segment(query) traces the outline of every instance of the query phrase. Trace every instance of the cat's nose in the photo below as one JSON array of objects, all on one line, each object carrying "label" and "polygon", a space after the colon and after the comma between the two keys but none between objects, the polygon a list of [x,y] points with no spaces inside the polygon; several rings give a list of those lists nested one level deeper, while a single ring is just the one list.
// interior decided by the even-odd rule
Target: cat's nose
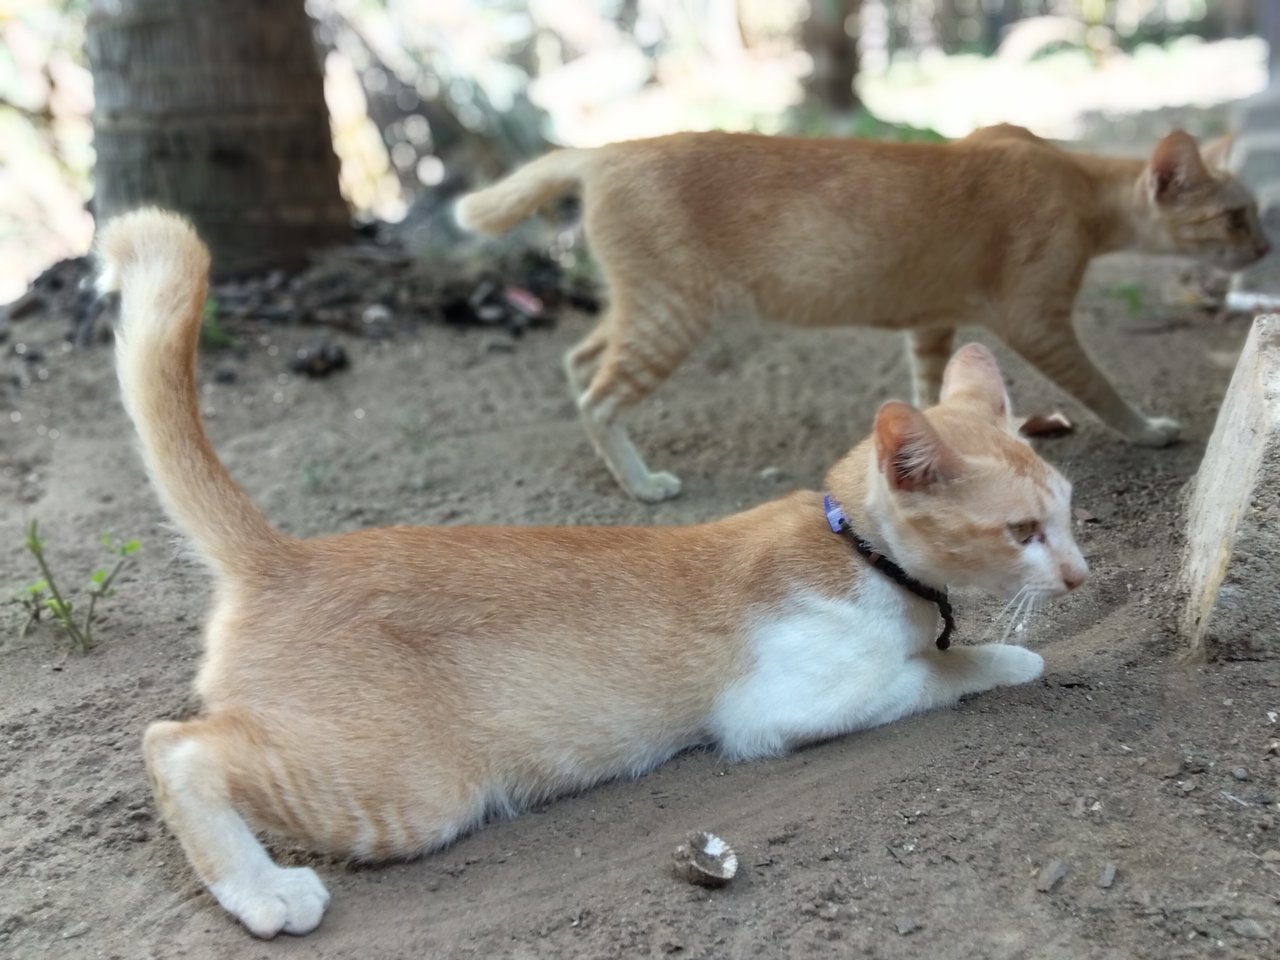
[{"label": "cat's nose", "polygon": [[1265,239],[1261,239],[1257,246],[1257,254],[1259,259],[1261,259],[1269,254],[1272,248],[1271,243]]},{"label": "cat's nose", "polygon": [[1088,573],[1087,568],[1083,566],[1075,567],[1064,565],[1061,569],[1061,574],[1064,586],[1069,591],[1074,591],[1086,581]]}]

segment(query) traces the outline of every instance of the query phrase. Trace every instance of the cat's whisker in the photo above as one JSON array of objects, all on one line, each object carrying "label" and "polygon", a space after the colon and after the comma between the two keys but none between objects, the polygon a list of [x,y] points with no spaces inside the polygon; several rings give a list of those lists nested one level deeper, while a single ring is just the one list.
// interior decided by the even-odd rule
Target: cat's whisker
[{"label": "cat's whisker", "polygon": [[1030,598],[1031,594],[1029,589],[1025,587],[1019,591],[1019,601],[1012,615],[1006,624],[1001,637],[1001,643],[1007,643],[1010,637],[1016,630],[1024,609]]},{"label": "cat's whisker", "polygon": [[1025,592],[1028,588],[1024,585],[1009,599],[1001,610],[996,613],[991,622],[980,638],[981,643],[987,641],[991,636],[996,627],[1000,624],[1014,605],[1019,602]]},{"label": "cat's whisker", "polygon": [[1025,605],[1014,627],[1014,633],[1020,635],[1019,641],[1023,646],[1029,633],[1028,629],[1034,617],[1044,609],[1049,598],[1049,592],[1036,588],[1029,591],[1028,601]]}]

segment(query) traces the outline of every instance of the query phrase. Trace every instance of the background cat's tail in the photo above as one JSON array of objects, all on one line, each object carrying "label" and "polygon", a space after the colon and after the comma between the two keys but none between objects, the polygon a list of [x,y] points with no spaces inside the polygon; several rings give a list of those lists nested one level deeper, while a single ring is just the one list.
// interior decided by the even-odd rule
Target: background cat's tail
[{"label": "background cat's tail", "polygon": [[195,378],[196,353],[208,283],[209,253],[189,224],[181,217],[155,209],[142,209],[115,219],[101,231],[97,251],[101,262],[100,289],[121,292],[120,318],[116,332],[116,363],[124,404],[141,438],[146,469],[168,512],[213,566],[221,572],[246,574],[263,566],[262,561],[287,541],[272,527],[227,472],[209,444],[200,416]]},{"label": "background cat's tail", "polygon": [[463,229],[489,236],[498,236],[534,212],[539,206],[577,187],[581,181],[587,158],[593,151],[586,149],[562,149],[547,154],[527,164],[494,185],[462,197],[454,208],[455,219]]}]

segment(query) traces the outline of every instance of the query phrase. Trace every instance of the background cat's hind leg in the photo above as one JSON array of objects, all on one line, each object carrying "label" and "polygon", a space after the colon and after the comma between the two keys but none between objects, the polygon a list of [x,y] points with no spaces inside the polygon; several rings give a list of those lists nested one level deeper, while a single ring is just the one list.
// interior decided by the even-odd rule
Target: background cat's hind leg
[{"label": "background cat's hind leg", "polygon": [[232,804],[246,792],[242,780],[253,777],[250,771],[270,769],[261,728],[244,714],[228,712],[182,723],[164,722],[151,725],[143,739],[146,764],[161,813],[180,842],[197,873],[221,905],[258,937],[271,938],[279,933],[306,934],[318,926],[329,901],[329,894],[314,871],[307,867],[283,868],[276,865]]},{"label": "background cat's hind leg", "polygon": [[599,359],[609,342],[608,321],[600,321],[584,339],[568,351],[564,358],[564,368],[575,397],[580,396],[586,389],[598,366]]},{"label": "background cat's hind leg", "polygon": [[908,331],[907,336],[913,384],[913,404],[920,409],[935,405],[938,401],[945,369],[952,355],[955,327],[939,327],[922,330]]},{"label": "background cat's hind leg", "polygon": [[671,473],[650,471],[617,418],[657,389],[705,336],[707,322],[679,322],[671,317],[645,313],[617,299],[603,325],[610,338],[589,386],[579,397],[578,403],[589,438],[617,480],[630,495],[645,502],[656,502],[676,496],[680,490],[680,479]]},{"label": "background cat's hind leg", "polygon": [[1087,407],[1106,424],[1136,444],[1155,447],[1165,446],[1177,440],[1180,428],[1177,421],[1164,417],[1148,417],[1132,407],[1124,400],[1084,350],[1068,317],[1055,320],[1046,317],[1045,322],[1034,329],[1018,328],[1009,335],[1009,345],[1060,387]]}]

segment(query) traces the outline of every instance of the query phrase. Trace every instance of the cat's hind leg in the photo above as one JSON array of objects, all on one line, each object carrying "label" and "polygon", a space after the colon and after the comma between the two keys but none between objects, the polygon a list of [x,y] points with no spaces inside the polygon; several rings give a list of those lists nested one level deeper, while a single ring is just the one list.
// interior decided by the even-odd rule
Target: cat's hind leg
[{"label": "cat's hind leg", "polygon": [[568,351],[564,358],[564,368],[575,398],[581,395],[586,389],[598,366],[599,358],[608,345],[609,339],[607,322],[599,322],[584,339]]},{"label": "cat's hind leg", "polygon": [[1009,345],[1060,387],[1091,410],[1104,423],[1136,444],[1154,447],[1166,446],[1178,440],[1180,429],[1178,422],[1166,417],[1148,417],[1132,407],[1120,396],[1106,376],[1094,363],[1080,342],[1071,322],[1070,315],[1058,317],[1043,317],[1044,323],[1020,325],[1005,334]]},{"label": "cat's hind leg", "polygon": [[271,938],[280,933],[306,934],[319,925],[330,897],[316,873],[308,867],[282,868],[274,863],[234,805],[243,798],[246,770],[256,764],[264,764],[261,728],[244,714],[228,712],[186,722],[162,722],[151,725],[144,738],[144,753],[155,796],[163,816],[178,839],[197,873],[219,903],[257,937]]},{"label": "cat's hind leg", "polygon": [[[678,495],[681,480],[671,473],[650,471],[617,418],[657,389],[705,336],[710,321],[692,318],[691,313],[677,318],[650,308],[640,308],[617,296],[601,326],[607,332],[608,344],[602,349],[600,362],[587,389],[580,394],[578,404],[588,436],[618,482],[632,497],[647,502],[658,502]],[[589,336],[580,349],[589,354],[594,345]]]},{"label": "cat's hind leg", "polygon": [[938,327],[928,329],[908,331],[907,336],[913,386],[913,403],[920,410],[938,403],[945,369],[952,355],[955,327]]}]

